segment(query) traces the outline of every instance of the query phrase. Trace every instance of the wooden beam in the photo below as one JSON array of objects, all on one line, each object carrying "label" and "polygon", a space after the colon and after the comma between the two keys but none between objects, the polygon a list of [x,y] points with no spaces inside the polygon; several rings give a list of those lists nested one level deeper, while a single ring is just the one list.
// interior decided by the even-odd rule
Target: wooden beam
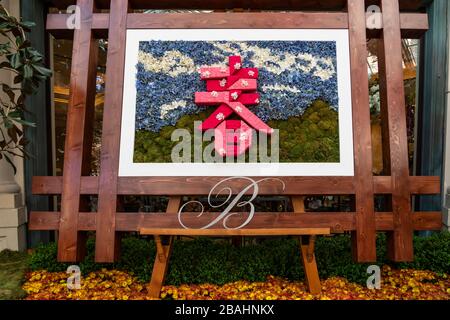
[{"label": "wooden beam", "polygon": [[262,13],[256,12],[252,13],[248,12],[231,12],[227,13],[201,13],[197,14],[189,13],[157,14],[130,14],[130,18],[128,24],[128,29],[157,29],[162,28],[166,29],[187,28],[217,29],[230,28],[259,28],[308,29],[346,29],[348,25],[347,14],[343,12],[296,12],[282,13],[270,12]]},{"label": "wooden beam", "polygon": [[96,251],[95,258],[96,262],[113,262],[117,259],[116,240],[115,214],[117,209],[117,194],[119,159],[121,118],[122,114],[123,83],[124,75],[125,55],[126,29],[128,6],[128,0],[111,1],[106,77],[105,101],[103,121],[101,158],[99,184],[98,211],[96,235]]},{"label": "wooden beam", "polygon": [[166,228],[142,228],[138,232],[143,235],[163,235],[174,236],[178,235],[183,236],[265,236],[302,235],[325,235],[330,234],[330,228],[267,228],[249,229],[245,228],[239,229],[225,229],[221,228],[201,229]]},{"label": "wooden beam", "polygon": [[92,114],[88,109],[88,105],[94,103],[88,99],[95,99],[95,87],[92,77],[95,79],[96,65],[95,41],[92,36],[91,28],[94,5],[94,0],[78,0],[77,4],[81,7],[81,27],[75,33],[72,59],[71,78],[71,92],[67,115],[67,123],[62,183],[61,192],[62,196],[61,205],[61,216],[58,243],[58,261],[73,262],[82,260],[83,247],[83,237],[79,237],[78,222],[78,213],[80,209],[80,192],[81,178],[83,166],[84,152],[88,152],[84,134],[90,120],[85,119]]},{"label": "wooden beam", "polygon": [[[409,186],[409,192],[414,195],[424,194],[423,195],[429,194],[431,195],[436,194],[440,194],[440,177],[436,176],[408,176]],[[392,194],[392,176],[373,176],[374,190],[374,194]]]},{"label": "wooden beam", "polygon": [[[257,212],[251,222],[246,228],[261,228],[269,226],[277,228],[330,228],[332,233],[338,233],[355,230],[355,213],[351,212],[319,213],[320,212],[310,213],[286,213],[280,214]],[[143,228],[179,228],[180,226],[177,215],[169,215],[162,213],[122,213],[118,212],[116,215],[116,231],[131,232],[136,232]],[[59,230],[60,213],[56,212],[33,211],[30,213],[29,230]],[[412,219],[414,230],[440,230],[442,227],[442,212],[413,212]],[[211,221],[218,213],[206,213],[201,217],[197,217],[198,213],[183,213],[183,219],[188,225],[194,227],[200,227]],[[376,212],[376,227],[377,231],[389,231],[394,229],[392,212]],[[80,212],[78,228],[82,231],[95,231],[97,214],[92,212]],[[229,224],[242,222],[242,216],[237,215],[230,218]]]},{"label": "wooden beam", "polygon": [[[68,30],[67,23],[68,20],[71,16],[71,14],[52,13],[54,14],[47,14],[46,29],[49,31],[64,30]],[[105,13],[94,13],[92,17],[92,25],[91,30],[108,30],[109,24],[109,14]]]},{"label": "wooden beam", "polygon": [[[152,14],[132,13],[128,14],[127,29],[178,28],[196,28],[213,29],[228,28],[234,26],[238,28],[284,28],[288,29],[301,28],[348,29],[348,14],[344,12],[296,12],[278,13],[274,12],[266,13],[217,13],[174,13]],[[403,38],[420,38],[428,29],[428,16],[424,13],[402,13],[400,17]],[[66,22],[70,15],[66,14],[47,14],[47,30],[58,38],[70,38],[74,30],[67,30]],[[96,12],[93,16],[92,28],[99,37],[106,37],[109,25],[109,14]],[[381,30],[367,30],[368,38],[380,38]]]},{"label": "wooden beam", "polygon": [[[317,11],[324,10],[345,10],[346,4],[346,0],[298,0],[284,1],[262,0],[216,0],[212,1],[196,0],[155,0],[151,1],[145,0],[130,0],[130,7],[134,9],[172,9],[179,10],[183,9],[198,10],[220,10],[240,8],[244,9],[261,10],[313,10]],[[418,11],[424,8],[424,0],[400,0],[400,4],[401,10],[408,11]],[[70,5],[75,4],[75,0],[50,0],[52,5],[60,9],[65,9]],[[96,2],[101,9],[110,9],[110,0],[97,0]],[[378,0],[367,0],[365,5],[378,4]]]},{"label": "wooden beam", "polygon": [[356,214],[355,218],[356,228],[352,235],[353,245],[353,254],[356,261],[361,262],[369,262],[376,261],[376,232],[374,198],[374,189],[372,175],[372,148],[370,119],[369,90],[367,62],[366,18],[364,1],[360,0],[348,0],[349,24],[350,56],[352,97],[353,123],[354,156],[355,174],[354,184],[356,207]]},{"label": "wooden beam", "polygon": [[411,217],[412,212],[409,188],[409,166],[408,147],[403,75],[402,45],[401,41],[399,7],[398,0],[381,0],[384,24],[382,41],[380,41],[380,52],[382,68],[380,74],[380,82],[384,83],[380,87],[380,98],[382,102],[384,116],[387,122],[387,128],[390,142],[385,146],[389,152],[389,158],[392,189],[392,207],[394,218],[394,232],[388,235],[388,256],[395,261],[413,261],[413,225]]},{"label": "wooden beam", "polygon": [[[203,195],[208,194],[212,187],[223,178],[217,177],[137,177],[118,177],[118,194],[123,195],[166,195],[170,194],[179,195],[186,195],[186,191],[180,186],[189,186],[189,195]],[[269,185],[261,184],[259,191],[259,195],[272,195],[276,194],[283,195],[345,195],[354,194],[353,181],[353,177],[277,177],[286,183],[286,189],[282,192]],[[61,194],[62,188],[62,177],[56,176],[51,177],[39,176],[34,176],[32,182],[32,193],[36,195],[57,195]],[[414,176],[410,176],[409,180],[410,194],[440,194],[440,177]],[[392,194],[391,176],[374,176],[373,181],[375,194]],[[98,194],[98,177],[90,176],[83,176],[81,180],[80,193],[87,195],[94,195]],[[234,193],[241,191],[242,186],[235,182],[231,183]]]}]

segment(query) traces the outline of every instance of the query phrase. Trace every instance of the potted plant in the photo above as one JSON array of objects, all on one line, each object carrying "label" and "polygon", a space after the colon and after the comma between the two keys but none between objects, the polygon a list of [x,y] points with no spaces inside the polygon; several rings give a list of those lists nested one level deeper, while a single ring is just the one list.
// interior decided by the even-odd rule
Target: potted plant
[{"label": "potted plant", "polygon": [[16,168],[12,160],[15,157],[25,157],[29,156],[25,148],[27,141],[24,134],[24,128],[34,126],[34,124],[25,120],[25,115],[26,111],[25,100],[26,96],[34,94],[38,89],[40,84],[48,79],[52,74],[51,70],[45,68],[43,64],[44,58],[37,50],[32,47],[31,43],[26,36],[26,32],[30,32],[32,27],[36,24],[32,22],[21,21],[9,14],[2,4],[0,4],[0,73],[9,72],[13,77],[13,83],[8,83],[0,82],[0,120],[0,160],[5,159],[12,167],[16,174]]}]

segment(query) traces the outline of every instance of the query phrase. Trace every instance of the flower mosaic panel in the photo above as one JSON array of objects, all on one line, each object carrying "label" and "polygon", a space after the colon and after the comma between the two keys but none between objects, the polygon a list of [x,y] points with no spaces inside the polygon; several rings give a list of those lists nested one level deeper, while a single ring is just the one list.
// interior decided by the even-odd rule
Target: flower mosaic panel
[{"label": "flower mosaic panel", "polygon": [[[171,41],[152,40],[139,42],[139,48],[136,81],[135,155],[134,162],[169,162],[170,148],[170,133],[176,128],[183,127],[193,129],[195,120],[201,121],[211,112],[210,108],[197,105],[194,100],[195,92],[205,91],[205,82],[200,80],[199,71],[201,67],[221,67],[228,64],[229,56],[241,56],[244,68],[257,68],[259,73],[257,91],[260,95],[259,104],[249,108],[257,117],[275,129],[280,129],[280,162],[339,162],[338,91],[336,52],[336,41]],[[146,140],[159,138],[153,145]],[[152,150],[162,145],[158,150]]]}]

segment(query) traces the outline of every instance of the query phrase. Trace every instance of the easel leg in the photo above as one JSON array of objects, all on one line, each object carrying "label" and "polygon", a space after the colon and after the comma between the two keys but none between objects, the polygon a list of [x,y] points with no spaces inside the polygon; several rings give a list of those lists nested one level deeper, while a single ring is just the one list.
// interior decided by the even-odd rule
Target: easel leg
[{"label": "easel leg", "polygon": [[300,238],[301,256],[302,261],[304,269],[307,286],[311,294],[321,294],[321,285],[316,261],[314,252],[314,248],[315,236],[305,236]]},{"label": "easel leg", "polygon": [[[306,283],[310,293],[315,294],[319,294],[321,291],[321,286],[314,252],[315,242],[315,236],[304,236],[299,238],[300,243],[301,255],[302,262],[304,269]],[[291,198],[292,202],[293,208],[296,213],[300,214],[305,212],[304,201],[305,197],[301,196],[294,196]]]},{"label": "easel leg", "polygon": [[[162,241],[161,237],[156,235],[155,238],[155,242],[157,251],[154,263],[151,280],[148,289],[150,297],[155,298],[159,298],[160,294],[166,275],[168,268],[168,261],[169,261],[173,246],[174,237],[169,237],[168,244],[164,245]],[[165,214],[173,214],[177,212],[180,206],[181,202],[181,197],[170,197],[167,209]]]},{"label": "easel leg", "polygon": [[163,285],[167,271],[168,267],[168,263],[172,249],[173,245],[173,237],[170,237],[168,245],[163,245],[160,236],[155,236],[155,241],[157,248],[157,252],[154,263],[151,280],[150,284],[148,288],[150,296],[153,298],[159,298],[160,296],[161,289]]}]

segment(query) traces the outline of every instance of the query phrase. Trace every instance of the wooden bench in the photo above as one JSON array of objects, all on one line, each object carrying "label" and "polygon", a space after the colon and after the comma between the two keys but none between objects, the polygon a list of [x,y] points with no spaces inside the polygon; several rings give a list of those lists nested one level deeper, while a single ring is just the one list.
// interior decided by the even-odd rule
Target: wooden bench
[{"label": "wooden bench", "polygon": [[[181,228],[173,229],[151,228],[140,228],[140,235],[154,235],[157,251],[152,273],[151,281],[148,289],[152,297],[159,298],[161,289],[164,282],[173,245],[174,236],[281,236],[286,235],[295,236],[299,236],[301,257],[304,268],[306,281],[309,291],[313,294],[317,294],[321,292],[321,285],[314,253],[315,239],[317,235],[326,235],[330,234],[330,228],[285,228],[271,229],[267,228],[261,229],[238,229],[234,230],[226,229],[185,229]],[[169,236],[169,242],[164,244],[160,236]],[[171,206],[169,202],[168,212]]]}]

